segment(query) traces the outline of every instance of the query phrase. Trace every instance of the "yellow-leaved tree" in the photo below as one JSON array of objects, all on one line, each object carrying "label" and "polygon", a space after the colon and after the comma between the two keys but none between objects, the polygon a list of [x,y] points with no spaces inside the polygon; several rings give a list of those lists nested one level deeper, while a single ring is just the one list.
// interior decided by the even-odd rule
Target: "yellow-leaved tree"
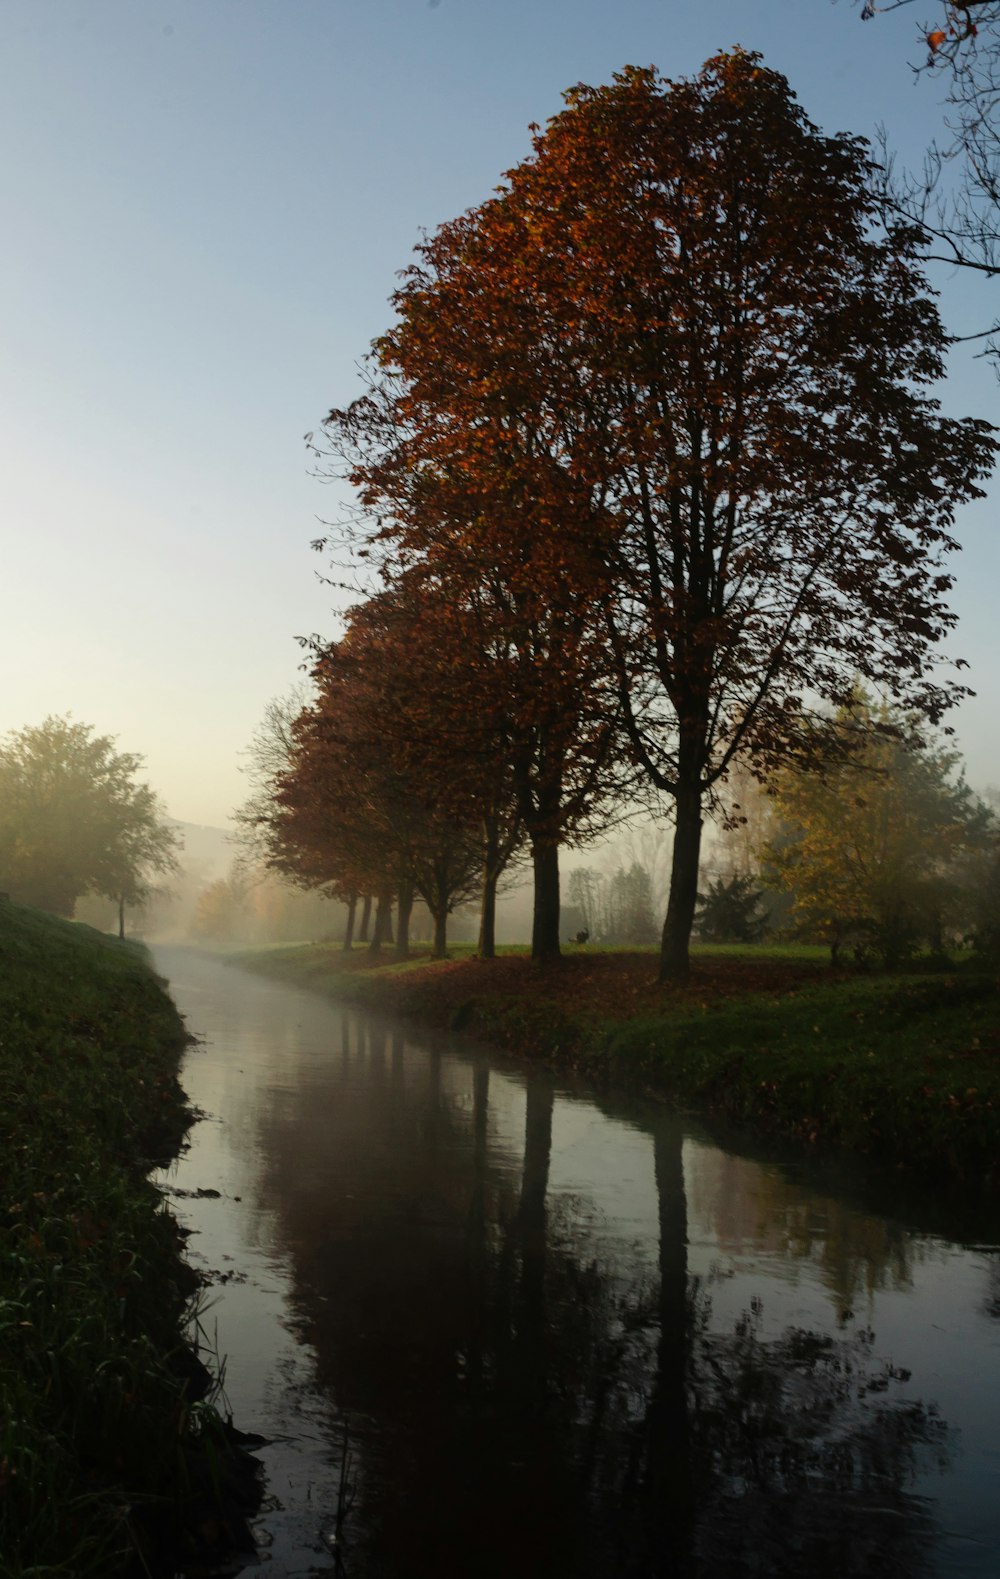
[{"label": "yellow-leaved tree", "polygon": [[945,744],[915,739],[911,719],[863,698],[837,716],[832,734],[834,748],[821,771],[786,766],[770,786],[777,823],[761,853],[773,886],[790,891],[799,929],[828,943],[835,961],[844,944],[872,952],[890,969],[921,945],[940,951],[949,932],[962,928],[965,917],[967,855],[987,844],[990,816],[962,778],[958,754]]}]

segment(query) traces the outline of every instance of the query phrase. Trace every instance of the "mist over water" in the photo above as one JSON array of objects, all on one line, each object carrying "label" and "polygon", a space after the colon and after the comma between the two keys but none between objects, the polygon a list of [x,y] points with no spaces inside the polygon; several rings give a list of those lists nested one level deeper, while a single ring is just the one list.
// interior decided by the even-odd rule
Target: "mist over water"
[{"label": "mist over water", "polygon": [[226,1387],[237,1424],[267,1437],[268,1498],[257,1531],[272,1574],[340,1571],[359,1576],[476,1575],[832,1574],[994,1575],[1000,1558],[995,1421],[1000,1415],[1000,1254],[981,1220],[919,1199],[886,1201],[861,1174],[833,1185],[817,1171],[755,1156],[742,1142],[721,1149],[701,1127],[653,1103],[594,1094],[543,1072],[494,1060],[468,1044],[428,1038],[181,951],[159,950],[156,960],[200,1044],[190,1049],[183,1081],[204,1112],[185,1157],[162,1178],[174,1209],[192,1228],[190,1258],[213,1277],[206,1329],[226,1356]]}]

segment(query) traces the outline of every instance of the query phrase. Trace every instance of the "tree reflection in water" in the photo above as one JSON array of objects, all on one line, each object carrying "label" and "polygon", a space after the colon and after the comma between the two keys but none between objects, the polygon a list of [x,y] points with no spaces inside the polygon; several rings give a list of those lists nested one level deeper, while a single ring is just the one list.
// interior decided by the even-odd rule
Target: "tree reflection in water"
[{"label": "tree reflection in water", "polygon": [[[790,1328],[768,1337],[759,1303],[724,1333],[712,1319],[712,1288],[689,1275],[682,1124],[668,1113],[645,1115],[653,1147],[659,1223],[656,1261],[621,1254],[592,1232],[589,1203],[549,1192],[555,1088],[544,1075],[525,1083],[520,1164],[491,1136],[491,1069],[481,1057],[443,1071],[440,1052],[420,1056],[359,1021],[330,1071],[323,1109],[308,1101],[263,1115],[266,1198],[278,1210],[292,1263],[298,1329],[315,1350],[319,1386],[350,1429],[358,1492],[348,1528],[346,1572],[370,1579],[450,1576],[681,1576],[926,1574],[933,1571],[932,1511],[910,1489],[918,1472],[947,1453],[948,1429],[931,1408],[903,1396],[905,1375],[879,1361],[870,1332],[834,1335]],[[331,1479],[340,1469],[331,1442]]]},{"label": "tree reflection in water", "polygon": [[756,1302],[725,1338],[708,1333],[708,1293],[697,1291],[689,1393],[693,1413],[699,1508],[696,1548],[701,1572],[723,1575],[871,1575],[895,1572],[916,1575],[933,1572],[934,1521],[928,1504],[908,1491],[930,1453],[946,1466],[949,1431],[932,1406],[891,1398],[892,1390],[909,1375],[874,1357],[875,1334],[866,1328],[848,1339],[790,1327],[768,1343],[761,1335],[763,1310]]}]

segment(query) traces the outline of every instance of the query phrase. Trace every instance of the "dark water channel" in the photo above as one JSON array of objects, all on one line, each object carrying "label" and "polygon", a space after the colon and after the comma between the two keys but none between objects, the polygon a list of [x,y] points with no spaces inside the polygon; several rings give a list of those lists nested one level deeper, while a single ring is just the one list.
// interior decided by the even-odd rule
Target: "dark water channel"
[{"label": "dark water channel", "polygon": [[907,1201],[872,1181],[768,1157],[737,1141],[722,1147],[697,1123],[635,1098],[601,1095],[490,1057],[467,1042],[429,1038],[182,951],[159,950],[156,960],[200,1044],[188,1054],[183,1083],[206,1117],[193,1129],[189,1152],[161,1179],[191,1233],[191,1260],[212,1273],[214,1303],[204,1322],[226,1357],[226,1390],[237,1424],[267,1436],[268,1497],[256,1526],[262,1567],[274,1576],[340,1572],[354,1579],[799,1575],[996,1576],[1000,1571],[1000,1256],[996,1218],[912,1189]]}]

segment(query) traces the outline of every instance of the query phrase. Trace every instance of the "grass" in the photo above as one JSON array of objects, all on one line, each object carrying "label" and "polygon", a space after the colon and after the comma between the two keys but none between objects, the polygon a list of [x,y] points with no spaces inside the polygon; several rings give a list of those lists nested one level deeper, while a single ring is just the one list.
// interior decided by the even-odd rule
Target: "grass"
[{"label": "grass", "polygon": [[860,974],[830,967],[826,950],[796,946],[696,947],[690,985],[684,989],[658,987],[652,951],[607,951],[570,947],[561,961],[539,968],[520,949],[488,963],[458,949],[443,963],[425,956],[400,964],[356,950],[346,955],[333,944],[234,955],[235,964],[429,1024],[477,1033],[516,1053],[580,1068],[599,1081],[646,1088],[700,1111],[722,1113],[765,1132],[794,1137],[809,1148],[844,1147],[896,1168],[933,1169],[937,1176],[1000,1187],[1000,991],[995,976],[974,973],[967,963],[943,969],[941,960],[917,962],[901,974]]},{"label": "grass", "polygon": [[188,1122],[176,1073],[186,1037],[181,1020],[141,950],[85,928],[0,901],[0,1163],[5,1188],[0,1213],[0,1345],[0,1576],[88,1576],[147,1570],[139,1557],[149,1512],[175,1503],[191,1477],[189,1439],[213,1421],[204,1400],[205,1374],[185,1335],[193,1286],[180,1259],[179,1231],[146,1174],[152,1159],[174,1151]]}]

